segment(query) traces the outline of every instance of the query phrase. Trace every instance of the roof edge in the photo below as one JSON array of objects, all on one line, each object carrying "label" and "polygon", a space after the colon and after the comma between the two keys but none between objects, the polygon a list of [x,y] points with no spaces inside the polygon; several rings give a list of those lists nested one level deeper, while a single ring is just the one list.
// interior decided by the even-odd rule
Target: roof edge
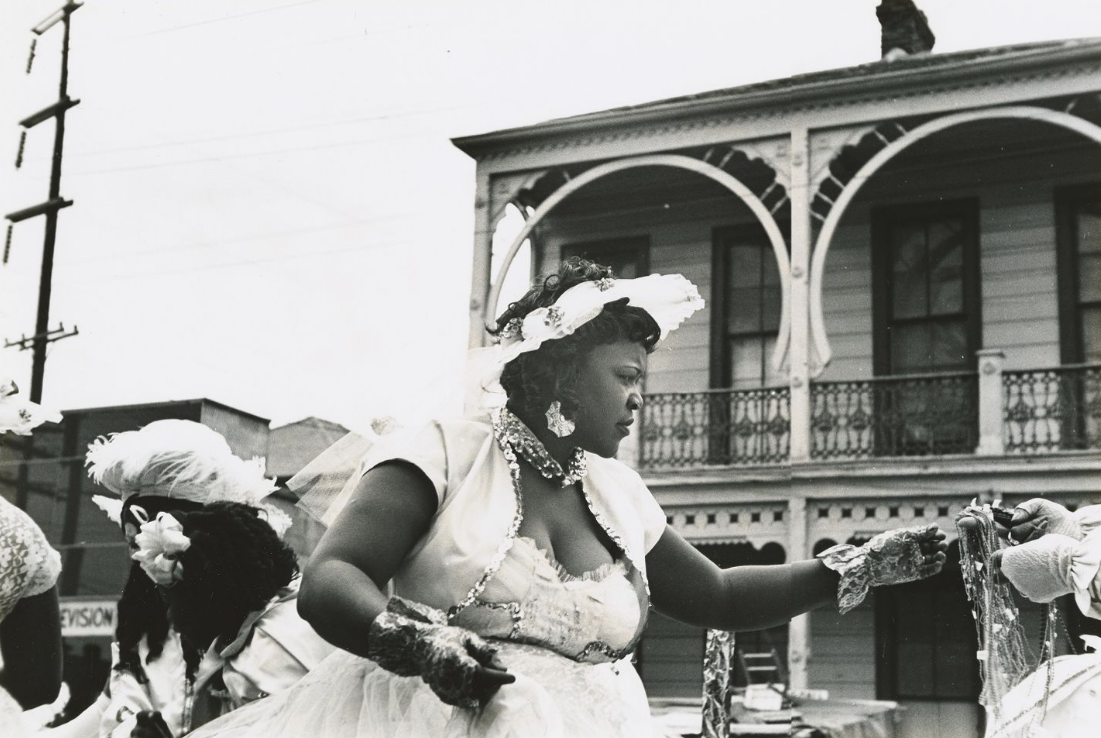
[{"label": "roof edge", "polygon": [[[1007,56],[953,60],[946,54],[943,66],[892,67],[892,62],[878,61],[832,71],[840,72],[882,63],[884,70],[865,76],[803,81],[798,76],[753,83],[701,98],[684,96],[551,120],[530,125],[452,138],[453,145],[475,159],[496,149],[548,139],[580,131],[589,132],[627,125],[639,125],[657,121],[705,116],[710,114],[775,107],[836,97],[840,94],[871,93],[884,90],[916,89],[939,86],[945,83],[979,75],[990,76],[1073,63],[1092,59],[1101,61],[1101,38],[1064,40],[1060,46],[1021,45],[1020,51]],[[793,85],[764,90],[754,90],[755,85],[792,79]]]}]

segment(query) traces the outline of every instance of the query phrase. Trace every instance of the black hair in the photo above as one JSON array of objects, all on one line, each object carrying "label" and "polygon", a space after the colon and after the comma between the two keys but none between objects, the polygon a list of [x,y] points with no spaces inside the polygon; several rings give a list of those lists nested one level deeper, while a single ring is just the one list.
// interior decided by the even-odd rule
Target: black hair
[{"label": "black hair", "polygon": [[[607,304],[598,316],[582,325],[572,335],[543,343],[538,350],[524,353],[506,365],[501,377],[501,384],[509,398],[508,403],[511,408],[529,414],[543,413],[554,400],[560,400],[564,416],[573,417],[578,404],[575,388],[580,378],[580,358],[593,346],[625,340],[639,344],[649,353],[653,351],[660,337],[660,329],[655,320],[645,310],[631,305],[624,299]],[[524,296],[515,302],[499,317],[491,334],[500,335],[512,320],[521,320],[535,309],[551,306],[567,290],[586,281],[598,281],[614,277],[611,268],[577,257],[571,257],[562,263],[557,271],[538,280]]]},{"label": "black hair", "polygon": [[[288,585],[298,572],[297,559],[292,549],[281,540],[256,507],[230,502],[217,502],[180,516],[184,534],[190,539],[190,547],[178,556],[183,570],[182,579],[175,585],[179,606],[186,609],[188,622],[202,624],[204,630],[215,634],[217,641],[227,644],[236,638],[242,624],[251,612],[262,609],[280,590]],[[184,649],[188,676],[193,677],[203,652],[210,644],[194,643]]]},{"label": "black hair", "polygon": [[[167,608],[154,583],[136,561],[132,562],[118,607],[118,617],[115,634],[119,649],[119,661],[114,668],[119,671],[129,671],[141,684],[147,682],[138,647],[144,635],[148,650],[145,663],[151,663],[162,654],[169,627]],[[159,512],[179,513],[198,509],[202,507],[201,503],[158,496],[132,496],[125,501],[122,509],[121,522],[140,526],[144,521],[134,514],[134,506],[141,507],[148,519],[155,518]]]}]

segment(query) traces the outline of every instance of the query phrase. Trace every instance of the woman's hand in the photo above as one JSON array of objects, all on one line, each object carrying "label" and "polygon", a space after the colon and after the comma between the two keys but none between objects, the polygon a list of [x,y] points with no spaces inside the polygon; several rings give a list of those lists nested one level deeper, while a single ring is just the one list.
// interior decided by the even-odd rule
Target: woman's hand
[{"label": "woman's hand", "polygon": [[172,734],[159,711],[142,711],[135,714],[136,724],[130,734],[130,738],[173,738]]},{"label": "woman's hand", "polygon": [[1047,533],[1056,533],[1078,540],[1082,539],[1083,531],[1070,511],[1057,503],[1041,498],[1034,498],[1017,506],[1007,527],[998,525],[998,534],[1009,539],[1011,543],[1022,543],[1035,540]]},{"label": "woman's hand", "polygon": [[838,597],[840,612],[846,613],[862,601],[871,587],[900,584],[932,576],[941,570],[946,560],[947,543],[945,534],[935,523],[930,525],[891,530],[877,535],[860,547],[841,544],[822,552],[819,557],[827,567],[839,574]]},{"label": "woman's hand", "polygon": [[495,661],[496,650],[476,634],[463,628],[447,625],[443,613],[419,604],[393,597],[385,611],[376,618],[370,627],[367,656],[384,668],[400,676],[420,676],[440,699],[448,704],[468,708],[482,707],[503,685],[514,682],[515,678]]}]

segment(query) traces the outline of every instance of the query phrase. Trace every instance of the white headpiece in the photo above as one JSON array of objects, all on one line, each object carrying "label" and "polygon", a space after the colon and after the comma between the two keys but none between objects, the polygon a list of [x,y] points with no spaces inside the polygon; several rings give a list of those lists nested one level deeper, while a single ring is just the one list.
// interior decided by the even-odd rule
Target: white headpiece
[{"label": "white headpiece", "polygon": [[[696,287],[682,275],[652,275],[635,279],[605,279],[580,283],[564,291],[552,306],[534,309],[523,318],[511,321],[500,334],[496,345],[473,350],[468,358],[462,389],[466,393],[467,409],[478,415],[505,402],[505,394],[500,385],[500,377],[505,366],[519,355],[538,349],[544,342],[565,337],[599,315],[607,304],[626,298],[629,305],[645,310],[657,323],[661,339],[705,304]],[[387,428],[367,437],[350,434],[314,460],[287,483],[288,488],[300,495],[299,506],[326,525],[330,525],[350,499],[364,470],[372,465],[374,459],[386,456],[393,446],[401,447],[420,426],[390,433]]]},{"label": "white headpiece", "polygon": [[234,454],[223,436],[206,426],[196,422],[176,419],[167,419],[153,422],[136,431],[129,431],[98,438],[89,447],[85,464],[92,480],[119,495],[119,499],[94,495],[93,500],[114,522],[119,523],[123,503],[133,495],[163,497],[196,502],[202,504],[221,501],[239,502],[264,509],[268,521],[279,534],[291,525],[289,518],[277,509],[261,504],[262,500],[277,489],[277,482],[265,476],[265,466],[262,459],[243,460]]},{"label": "white headpiece", "polygon": [[521,319],[512,319],[501,332],[490,366],[482,378],[482,388],[495,393],[502,372],[507,364],[524,353],[537,350],[545,341],[564,338],[598,316],[607,304],[626,298],[629,305],[645,310],[658,324],[661,340],[705,304],[696,286],[680,274],[654,275],[633,279],[607,278],[579,283],[563,292],[552,306],[534,309]]}]

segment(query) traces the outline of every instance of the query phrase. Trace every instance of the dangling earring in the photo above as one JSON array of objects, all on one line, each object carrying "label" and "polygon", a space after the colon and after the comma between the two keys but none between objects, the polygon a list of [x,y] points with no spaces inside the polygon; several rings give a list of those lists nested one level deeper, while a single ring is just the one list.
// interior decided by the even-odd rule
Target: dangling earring
[{"label": "dangling earring", "polygon": [[563,438],[572,434],[576,427],[575,422],[567,418],[562,414],[560,401],[556,400],[550,404],[545,414],[549,430],[553,432],[557,437]]}]

